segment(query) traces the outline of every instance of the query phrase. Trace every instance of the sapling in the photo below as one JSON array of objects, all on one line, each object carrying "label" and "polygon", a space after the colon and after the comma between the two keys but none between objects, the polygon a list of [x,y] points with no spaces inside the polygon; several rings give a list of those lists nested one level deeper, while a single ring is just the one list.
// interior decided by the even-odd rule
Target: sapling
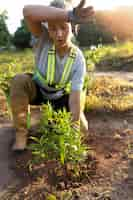
[{"label": "sapling", "polygon": [[58,160],[61,164],[65,164],[67,162],[77,163],[85,159],[85,155],[87,155],[87,150],[86,146],[82,143],[82,136],[80,132],[80,130],[74,130],[72,126],[71,117],[71,113],[66,111],[66,109],[55,111],[49,103],[46,105],[42,105],[42,114],[40,122],[40,128],[38,136],[30,138],[34,141],[34,143],[30,144],[29,148],[31,149],[35,160],[50,160],[50,159],[54,160]]}]

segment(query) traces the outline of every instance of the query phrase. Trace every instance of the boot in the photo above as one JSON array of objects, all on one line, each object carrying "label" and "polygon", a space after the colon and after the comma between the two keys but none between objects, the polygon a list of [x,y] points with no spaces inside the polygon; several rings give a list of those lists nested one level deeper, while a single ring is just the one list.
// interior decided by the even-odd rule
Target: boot
[{"label": "boot", "polygon": [[26,104],[20,105],[16,104],[16,106],[14,107],[12,107],[13,118],[14,126],[16,130],[15,136],[16,136],[14,145],[13,146],[12,150],[24,150],[26,148],[27,142],[28,131],[26,121],[27,123],[27,106]]},{"label": "boot", "polygon": [[15,136],[16,136],[15,138],[15,142],[12,149],[14,151],[20,150],[20,151],[25,149],[26,148],[28,132],[27,125],[27,117],[28,107],[28,103],[26,99],[26,98],[23,97],[23,102],[21,102],[21,105],[16,97],[13,102],[11,102],[12,113],[14,126],[16,131]]}]

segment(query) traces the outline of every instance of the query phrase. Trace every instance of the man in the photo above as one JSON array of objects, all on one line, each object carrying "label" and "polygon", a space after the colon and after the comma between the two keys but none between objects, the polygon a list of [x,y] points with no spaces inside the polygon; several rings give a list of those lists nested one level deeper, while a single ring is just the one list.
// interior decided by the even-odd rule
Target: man
[{"label": "man", "polygon": [[[81,105],[81,94],[83,89],[83,85],[86,71],[85,61],[81,51],[71,43],[72,31],[72,24],[84,23],[88,22],[89,18],[93,13],[93,7],[88,7],[84,8],[85,0],[81,0],[80,4],[76,8],[72,10],[67,10],[65,2],[59,1],[52,1],[51,6],[33,5],[28,5],[24,7],[23,11],[24,17],[29,29],[34,36],[38,38],[38,42],[35,47],[36,69],[33,76],[29,74],[20,74],[16,75],[12,81],[10,93],[11,97],[11,105],[13,116],[13,121],[16,128],[16,140],[13,146],[13,150],[23,150],[26,148],[28,131],[26,125],[26,119],[28,104],[32,104],[45,103],[48,101],[50,101],[56,110],[64,106],[72,113],[72,121],[74,121],[76,127],[80,125],[78,123],[80,119],[84,122],[85,127],[87,130],[88,125],[84,115],[83,110],[84,105]],[[85,94],[84,97],[85,100]]]}]

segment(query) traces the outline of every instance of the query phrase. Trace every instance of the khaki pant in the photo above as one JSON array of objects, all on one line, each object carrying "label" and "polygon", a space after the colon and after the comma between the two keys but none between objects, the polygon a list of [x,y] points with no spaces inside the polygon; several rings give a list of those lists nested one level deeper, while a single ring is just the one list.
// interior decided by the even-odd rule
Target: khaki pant
[{"label": "khaki pant", "polygon": [[27,142],[27,132],[28,134],[27,125],[27,120],[28,104],[33,101],[37,93],[35,85],[30,75],[26,74],[17,74],[13,79],[11,83],[10,93],[11,107],[13,119],[14,126],[16,129],[16,141],[13,146],[13,150],[21,150],[25,149]]},{"label": "khaki pant", "polygon": [[14,125],[16,129],[21,128],[26,128],[26,118],[28,110],[28,104],[30,104],[35,98],[37,93],[35,85],[33,81],[32,80],[31,76],[27,74],[17,74],[13,79],[11,83],[10,93],[11,105],[12,112]]}]

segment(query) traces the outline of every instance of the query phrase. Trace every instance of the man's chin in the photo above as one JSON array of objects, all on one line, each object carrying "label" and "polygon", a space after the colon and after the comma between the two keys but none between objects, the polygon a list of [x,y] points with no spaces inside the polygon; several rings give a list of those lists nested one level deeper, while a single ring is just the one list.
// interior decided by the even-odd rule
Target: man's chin
[{"label": "man's chin", "polygon": [[58,48],[62,48],[66,46],[68,44],[65,42],[58,42],[60,43],[56,43],[56,47]]}]

